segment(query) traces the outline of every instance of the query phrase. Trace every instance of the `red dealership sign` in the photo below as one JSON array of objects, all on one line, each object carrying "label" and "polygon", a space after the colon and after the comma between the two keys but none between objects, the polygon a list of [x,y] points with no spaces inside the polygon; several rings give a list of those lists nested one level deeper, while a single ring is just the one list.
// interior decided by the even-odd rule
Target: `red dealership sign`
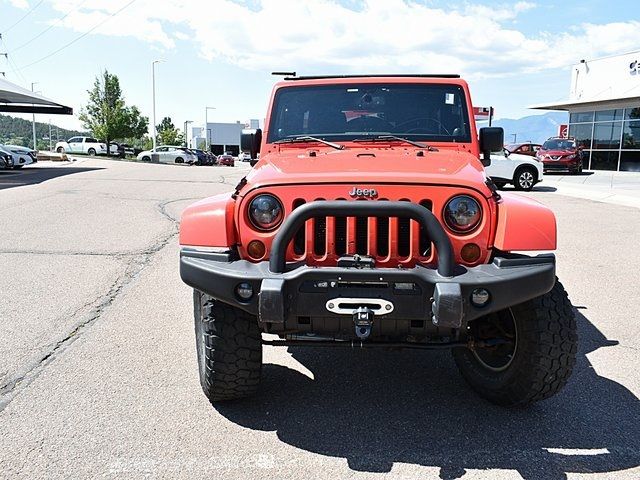
[{"label": "red dealership sign", "polygon": [[568,125],[566,124],[560,124],[558,128],[558,136],[562,138],[568,138]]}]

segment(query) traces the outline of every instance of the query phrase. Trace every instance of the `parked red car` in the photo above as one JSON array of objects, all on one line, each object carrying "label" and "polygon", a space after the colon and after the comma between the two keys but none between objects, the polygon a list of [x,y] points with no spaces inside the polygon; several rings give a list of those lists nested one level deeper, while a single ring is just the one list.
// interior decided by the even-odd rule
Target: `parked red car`
[{"label": "parked red car", "polygon": [[511,144],[505,145],[505,149],[512,153],[522,154],[523,155],[536,156],[537,153],[541,146],[540,144],[526,143],[515,143]]},{"label": "parked red car", "polygon": [[538,151],[536,156],[543,164],[544,172],[568,172],[574,174],[582,173],[582,163],[583,153],[581,148],[577,144],[574,138],[550,137],[542,146]]},{"label": "parked red car", "polygon": [[219,165],[232,166],[232,168],[235,164],[235,160],[233,156],[226,154],[222,154],[224,155],[219,155],[217,158],[217,164]]}]

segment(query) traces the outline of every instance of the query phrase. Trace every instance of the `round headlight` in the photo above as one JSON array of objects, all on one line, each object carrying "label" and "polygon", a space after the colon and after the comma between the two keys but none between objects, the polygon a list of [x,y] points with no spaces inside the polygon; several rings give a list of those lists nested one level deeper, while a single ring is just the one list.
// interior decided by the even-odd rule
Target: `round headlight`
[{"label": "round headlight", "polygon": [[469,196],[465,195],[461,195],[452,198],[445,206],[443,214],[446,225],[453,231],[457,233],[467,233],[473,230],[480,222],[482,214],[480,205],[476,200]]},{"label": "round headlight", "polygon": [[279,200],[274,196],[266,194],[261,194],[253,199],[249,206],[249,218],[252,224],[257,228],[261,230],[271,230],[275,228],[281,223],[283,216],[283,208]]}]

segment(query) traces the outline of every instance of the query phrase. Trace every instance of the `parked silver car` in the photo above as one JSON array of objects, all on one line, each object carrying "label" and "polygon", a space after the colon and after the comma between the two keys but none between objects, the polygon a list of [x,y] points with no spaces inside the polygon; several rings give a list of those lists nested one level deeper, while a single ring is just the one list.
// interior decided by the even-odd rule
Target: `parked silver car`
[{"label": "parked silver car", "polygon": [[184,163],[191,164],[196,163],[198,159],[197,155],[192,152],[187,148],[179,146],[159,146],[154,150],[147,150],[142,152],[137,155],[137,160],[144,161],[152,161],[152,154],[157,154],[159,163]]},{"label": "parked silver car", "polygon": [[16,145],[5,144],[0,146],[4,150],[11,154],[13,158],[13,168],[16,169],[22,168],[23,166],[38,162],[37,161],[37,152],[27,147]]}]

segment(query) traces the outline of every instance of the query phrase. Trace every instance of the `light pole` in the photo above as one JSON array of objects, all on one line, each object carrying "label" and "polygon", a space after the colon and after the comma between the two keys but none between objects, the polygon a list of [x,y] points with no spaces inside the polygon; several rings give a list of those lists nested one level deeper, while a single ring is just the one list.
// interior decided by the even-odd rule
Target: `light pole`
[{"label": "light pole", "polygon": [[153,112],[152,118],[153,124],[153,135],[152,140],[153,146],[153,150],[155,153],[156,145],[156,138],[157,134],[156,129],[156,116],[155,93],[155,64],[165,61],[163,60],[154,60],[152,63],[152,98],[153,108],[152,112]]},{"label": "light pole", "polygon": [[190,120],[186,120],[184,123],[184,146],[186,147],[190,147],[190,146],[187,142],[187,126],[189,123],[193,123],[194,122]]},{"label": "light pole", "polygon": [[[32,117],[32,124],[33,144],[33,149],[37,151],[36,136],[35,115],[33,112]],[[38,82],[32,82],[31,85],[32,92],[34,92],[34,85],[40,83]]]},{"label": "light pole", "polygon": [[516,143],[517,141],[517,133],[515,133],[510,135],[514,136],[513,137],[513,143]]},{"label": "light pole", "polygon": [[205,133],[206,137],[205,142],[206,149],[208,152],[210,144],[208,124],[208,111],[210,110],[214,110],[217,108],[209,106],[205,107]]}]

